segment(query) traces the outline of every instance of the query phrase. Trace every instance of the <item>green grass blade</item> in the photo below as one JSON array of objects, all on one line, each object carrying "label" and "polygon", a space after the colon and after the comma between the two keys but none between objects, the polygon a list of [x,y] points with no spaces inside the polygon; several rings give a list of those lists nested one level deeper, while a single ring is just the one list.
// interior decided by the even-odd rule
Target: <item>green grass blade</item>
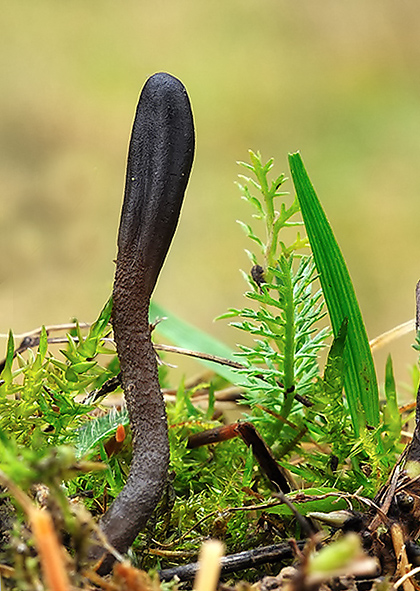
[{"label": "green grass blade", "polygon": [[[232,360],[235,360],[231,349],[223,343],[192,325],[177,317],[152,300],[150,307],[150,318],[152,323],[157,318],[166,318],[158,324],[155,330],[170,341],[173,345],[198,352],[202,352]],[[238,376],[231,368],[216,363],[200,359],[196,359],[199,363],[210,369],[233,384],[238,380]]]},{"label": "green grass blade", "polygon": [[385,378],[384,387],[386,399],[386,404],[383,408],[384,425],[388,436],[388,440],[396,443],[400,441],[402,425],[402,418],[399,410],[397,397],[396,386],[391,355],[388,355],[385,370]]},{"label": "green grass blade", "polygon": [[358,435],[360,425],[359,408],[363,409],[365,422],[373,427],[379,425],[379,395],[376,375],[372,356],[366,331],[352,282],[345,262],[330,225],[308,176],[299,153],[289,154],[289,164],[307,233],[311,246],[335,337],[344,319],[348,317],[348,330],[345,354],[347,369],[345,377],[345,390],[355,431]]}]

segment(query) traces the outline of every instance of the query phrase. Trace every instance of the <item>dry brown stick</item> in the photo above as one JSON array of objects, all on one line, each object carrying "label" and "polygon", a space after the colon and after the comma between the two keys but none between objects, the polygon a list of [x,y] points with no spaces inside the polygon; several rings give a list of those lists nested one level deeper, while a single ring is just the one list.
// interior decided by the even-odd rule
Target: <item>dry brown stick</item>
[{"label": "dry brown stick", "polygon": [[[394,522],[391,526],[391,537],[397,562],[396,573],[398,577],[401,577],[409,572],[412,567],[408,558],[407,553],[404,533],[400,525]],[[402,583],[404,591],[415,591],[415,587],[409,577]]]},{"label": "dry brown stick", "polygon": [[257,460],[259,465],[270,481],[276,484],[280,490],[287,493],[290,489],[286,471],[277,463],[270,449],[256,429],[255,426],[248,422],[238,422],[232,424],[214,428],[193,434],[189,437],[187,447],[194,448],[231,439],[237,436],[241,437],[248,447],[251,447],[254,456]]},{"label": "dry brown stick", "polygon": [[413,331],[415,327],[415,323],[414,319],[413,319],[400,324],[370,340],[369,344],[372,351],[375,351],[382,348],[386,345],[388,345],[395,340]]},{"label": "dry brown stick", "polygon": [[[245,370],[249,368],[239,362],[208,353],[196,351],[171,345],[153,343],[153,348],[157,351],[169,352],[200,359],[240,370]],[[41,329],[37,329],[29,333],[25,333],[25,337],[15,351],[14,356],[18,353],[22,352],[28,348],[39,345],[39,336],[36,336]],[[304,397],[295,392],[294,395],[296,400],[300,402],[305,406],[310,407],[313,403]],[[67,337],[57,337],[48,339],[48,343],[58,344],[67,342]],[[257,374],[255,377],[265,382],[264,376]],[[56,325],[57,331],[60,327],[69,326],[74,327],[77,325]],[[105,338],[101,341],[114,343],[113,339]],[[0,364],[0,371],[4,368],[5,359]],[[282,383],[278,383],[279,388],[283,387]],[[75,337],[74,339],[76,343],[79,339]]]},{"label": "dry brown stick", "polygon": [[[64,330],[67,331],[74,329],[78,327],[82,329],[90,328],[91,323],[86,323],[82,322],[78,323],[73,322],[73,323],[56,324],[52,325],[47,325],[44,327],[40,327],[23,333],[13,334],[14,338],[19,339],[24,339],[30,337],[35,337],[40,335],[42,331],[42,328],[46,328],[45,329],[48,335],[52,332],[60,332]],[[1,333],[0,338],[8,338],[9,334]]]},{"label": "dry brown stick", "polygon": [[[162,351],[169,352],[213,362],[218,364],[227,366],[236,369],[247,369],[244,365],[238,362],[218,356],[170,345],[154,343],[153,346],[156,351]],[[39,336],[38,329],[37,329],[31,333],[25,333],[22,341],[15,351],[20,353],[29,348],[34,347],[39,345]],[[68,341],[67,337],[52,337],[47,339],[49,344],[64,344]],[[109,338],[103,338],[101,341],[115,344],[113,339]],[[73,329],[76,325],[72,325],[59,325],[63,327],[66,326]],[[78,338],[74,336],[74,341],[78,343]],[[60,328],[57,324],[57,330]],[[16,337],[22,335],[14,335]],[[48,334],[48,328],[46,327],[47,332]]]},{"label": "dry brown stick", "polygon": [[162,344],[158,344],[154,343],[155,350],[159,351],[163,351],[181,354],[187,356],[193,357],[223,365],[236,369],[246,369],[246,366],[236,361],[225,358],[211,354],[200,352],[170,345]]},{"label": "dry brown stick", "polygon": [[[170,345],[153,343],[153,347],[155,351],[164,351],[204,360],[227,366],[235,369],[244,370],[248,368],[239,362],[211,354],[205,353]],[[29,348],[34,347],[39,345],[39,336],[26,336],[14,352],[14,356],[24,351]],[[67,342],[67,337],[52,337],[47,339],[49,344],[63,344]],[[295,392],[295,398],[305,406],[312,406],[312,402]],[[119,385],[119,381],[115,378],[111,378],[112,382],[112,386],[104,385],[107,393],[111,392]],[[103,338],[102,341],[114,344],[114,340],[110,338]],[[102,388],[100,392],[95,393],[95,399],[103,395]],[[4,367],[5,360],[0,362],[0,373]],[[255,376],[264,381],[264,377],[260,375]],[[74,336],[74,341],[78,343],[78,338]],[[57,325],[57,330],[59,326],[66,326],[64,325]],[[279,384],[280,389],[283,384]],[[37,329],[34,334],[39,330]]]},{"label": "dry brown stick", "polygon": [[419,566],[412,569],[404,575],[394,583],[393,588],[395,591],[400,586],[408,579],[412,577],[420,572],[420,568]]},{"label": "dry brown stick", "polygon": [[[372,350],[379,348],[406,334],[414,329],[418,330],[420,315],[416,315],[416,320],[413,319],[400,324],[370,340],[369,343]],[[78,326],[82,329],[90,328],[93,323],[80,322],[78,323],[66,323],[50,325],[46,325],[45,328],[47,333],[72,330]],[[39,327],[35,329],[21,333],[14,334],[14,338],[21,339],[28,337],[40,336],[43,327]],[[0,338],[8,338],[8,333],[0,333]],[[420,288],[418,288],[419,293],[420,295]]]},{"label": "dry brown stick", "polygon": [[[255,567],[269,563],[280,563],[294,558],[294,551],[289,543],[283,543],[249,550],[226,556],[221,559],[221,574],[222,576],[227,574]],[[158,573],[161,580],[165,581],[169,581],[176,576],[181,581],[193,580],[198,569],[198,561],[190,564],[163,570]],[[300,541],[296,543],[298,548],[302,549],[306,542]]]}]

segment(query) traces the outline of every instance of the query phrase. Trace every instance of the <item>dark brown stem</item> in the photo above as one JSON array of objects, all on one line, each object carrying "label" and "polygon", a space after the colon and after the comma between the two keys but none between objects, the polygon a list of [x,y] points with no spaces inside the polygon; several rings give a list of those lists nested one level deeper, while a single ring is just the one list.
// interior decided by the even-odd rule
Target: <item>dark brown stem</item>
[{"label": "dark brown stem", "polygon": [[[270,563],[280,564],[295,557],[292,545],[288,543],[281,544],[258,548],[226,556],[221,559],[221,576],[250,568],[255,568],[260,565]],[[163,570],[158,573],[161,580],[166,581],[170,581],[176,576],[182,581],[193,580],[198,570],[199,564],[197,562]],[[305,541],[296,542],[297,548],[303,549]]]},{"label": "dark brown stem", "polygon": [[280,490],[286,493],[290,492],[290,486],[285,471],[276,461],[270,449],[256,429],[250,422],[238,422],[232,424],[219,427],[194,434],[189,437],[187,447],[192,449],[198,447],[228,440],[237,436],[241,437],[248,447],[251,447],[253,453],[263,471],[270,480],[277,485]]},{"label": "dark brown stem", "polygon": [[[169,450],[165,406],[159,385],[156,356],[152,345],[149,321],[149,308],[150,298],[174,234],[193,160],[194,146],[194,125],[188,96],[182,83],[168,74],[160,73],[149,78],[141,93],[132,132],[128,158],[125,194],[119,230],[117,263],[113,294],[113,307],[112,320],[117,351],[120,362],[123,388],[133,437],[133,456],[129,475],[125,486],[100,522],[100,526],[112,546],[120,553],[126,552],[153,512],[160,498],[166,482],[169,459]],[[102,574],[108,571],[114,560],[108,553],[99,570]],[[91,558],[100,558],[104,551],[99,545],[92,549]]]}]

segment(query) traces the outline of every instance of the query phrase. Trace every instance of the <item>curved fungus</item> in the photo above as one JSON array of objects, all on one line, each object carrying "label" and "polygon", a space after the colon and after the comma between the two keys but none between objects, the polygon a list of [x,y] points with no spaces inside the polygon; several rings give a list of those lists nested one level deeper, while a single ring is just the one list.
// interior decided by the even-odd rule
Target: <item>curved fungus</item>
[{"label": "curved fungus", "polygon": [[[112,321],[116,346],[121,368],[122,382],[133,439],[133,453],[129,476],[123,489],[100,521],[100,527],[111,545],[120,553],[126,552],[138,534],[145,526],[159,501],[166,482],[169,460],[169,449],[165,406],[158,379],[157,360],[152,346],[149,313],[150,299],[176,228],[193,161],[195,142],[193,117],[186,89],[180,81],[167,73],[158,73],[147,79],[140,96],[133,126],[128,155],[125,191],[118,237],[118,250],[113,295]],[[108,572],[114,560],[113,556],[106,554],[99,568],[101,574]],[[100,559],[106,552],[99,543],[90,550],[91,559]]]}]

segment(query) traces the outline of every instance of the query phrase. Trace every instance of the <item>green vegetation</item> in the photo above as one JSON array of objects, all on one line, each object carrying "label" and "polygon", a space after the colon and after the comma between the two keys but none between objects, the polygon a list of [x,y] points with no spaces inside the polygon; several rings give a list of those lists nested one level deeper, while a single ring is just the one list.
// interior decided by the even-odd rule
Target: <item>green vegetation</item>
[{"label": "green vegetation", "polygon": [[[374,367],[358,304],[341,252],[298,153],[289,157],[297,198],[284,194],[285,175],[270,177],[273,161],[264,164],[259,154],[250,152],[250,163],[244,164],[248,176],[241,176],[240,191],[255,213],[253,225],[241,224],[256,250],[248,250],[251,270],[246,274],[248,307],[224,313],[246,338],[234,356],[225,346],[153,304],[151,316],[169,316],[156,326],[155,333],[164,335],[176,345],[237,361],[237,368],[203,360],[214,372],[191,385],[187,377],[168,404],[169,435],[171,450],[171,479],[155,515],[135,544],[140,564],[146,568],[166,567],[195,556],[203,540],[211,536],[224,540],[229,553],[299,535],[299,528],[289,508],[272,499],[273,488],[240,438],[189,450],[187,442],[190,435],[222,424],[215,418],[221,392],[234,383],[241,392],[247,420],[254,424],[271,448],[277,461],[292,473],[298,488],[307,488],[307,503],[297,502],[298,511],[329,511],[345,506],[343,499],[335,504],[334,498],[357,492],[358,496],[372,498],[386,479],[402,448],[400,441],[401,426],[391,359],[387,364],[385,380],[386,403],[381,406]],[[129,425],[124,407],[106,411],[102,393],[118,386],[119,365],[110,337],[111,299],[85,335],[76,323],[59,355],[53,354],[45,328],[40,332],[37,349],[16,354],[13,336],[9,337],[4,368],[0,377],[0,470],[20,488],[33,494],[35,485],[46,484],[51,490],[49,506],[58,500],[64,516],[67,546],[83,561],[79,532],[80,514],[67,504],[66,497],[82,500],[94,516],[99,515],[123,487],[130,461],[130,437],[115,439],[116,430]],[[28,578],[30,543],[26,535],[24,557],[16,576]],[[12,537],[12,544],[1,549],[2,562],[13,562],[16,537]],[[168,367],[161,366],[161,388],[168,387]],[[194,403],[204,391],[207,395],[204,408]],[[326,324],[327,312],[332,324],[333,336]],[[321,361],[324,349],[327,353],[324,368]]]}]

